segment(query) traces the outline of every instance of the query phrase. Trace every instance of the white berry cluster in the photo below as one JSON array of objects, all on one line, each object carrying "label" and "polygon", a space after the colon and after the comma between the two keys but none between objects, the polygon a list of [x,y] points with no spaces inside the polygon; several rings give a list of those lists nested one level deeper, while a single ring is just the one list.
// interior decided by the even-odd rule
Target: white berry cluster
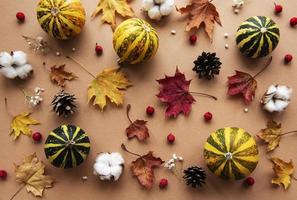
[{"label": "white berry cluster", "polygon": [[10,79],[14,79],[14,78],[18,77],[21,79],[26,79],[33,70],[32,66],[31,65],[27,63],[27,55],[22,51],[12,51],[11,53],[5,52],[1,52],[0,55],[0,73],[4,75],[6,77]]},{"label": "white berry cluster", "polygon": [[164,167],[170,169],[168,170],[172,170],[176,165],[177,160],[178,162],[182,162],[183,161],[183,157],[176,155],[178,154],[173,154],[171,159],[170,159],[165,163]]},{"label": "white berry cluster", "polygon": [[172,11],[174,7],[174,0],[143,0],[142,3],[142,9],[148,14],[149,18],[155,20],[159,20],[164,16],[168,16]]},{"label": "white berry cluster", "polygon": [[34,95],[30,96],[27,96],[27,99],[30,105],[33,107],[37,106],[37,105],[43,101],[43,97],[42,99],[41,95],[45,90],[43,88],[37,87],[34,90]]}]

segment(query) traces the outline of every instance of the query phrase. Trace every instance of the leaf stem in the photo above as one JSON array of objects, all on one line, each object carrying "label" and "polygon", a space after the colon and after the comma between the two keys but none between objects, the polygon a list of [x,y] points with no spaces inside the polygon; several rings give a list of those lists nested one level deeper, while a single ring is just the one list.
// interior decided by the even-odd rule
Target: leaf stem
[{"label": "leaf stem", "polygon": [[139,157],[143,157],[141,155],[134,153],[128,150],[124,144],[122,142],[121,147],[122,149],[128,153],[132,155],[138,156]]},{"label": "leaf stem", "polygon": [[131,109],[131,105],[129,104],[128,103],[126,110],[126,115],[128,119],[131,124],[133,123],[129,115]]},{"label": "leaf stem", "polygon": [[293,174],[292,179],[296,181],[297,181],[297,179]]},{"label": "leaf stem", "polygon": [[270,57],[269,58],[267,62],[261,70],[252,77],[255,78],[261,74],[261,73],[265,71],[267,67],[271,64],[272,60],[272,56]]},{"label": "leaf stem", "polygon": [[25,187],[25,184],[23,184],[13,195],[10,199],[11,200],[13,200],[16,195]]},{"label": "leaf stem", "polygon": [[75,63],[77,64],[86,72],[91,76],[94,78],[96,78],[95,74],[94,76],[90,71],[88,71],[86,67],[81,64],[75,59],[69,56],[67,56],[65,57],[71,60]]},{"label": "leaf stem", "polygon": [[293,133],[297,133],[297,130],[293,130],[295,131],[291,131],[280,134],[282,136]]},{"label": "leaf stem", "polygon": [[12,117],[14,116],[10,113],[8,106],[8,101],[6,97],[4,99],[6,112]]},{"label": "leaf stem", "polygon": [[212,95],[204,93],[198,92],[188,92],[191,94],[199,95],[211,98],[215,100],[218,100],[218,98]]}]

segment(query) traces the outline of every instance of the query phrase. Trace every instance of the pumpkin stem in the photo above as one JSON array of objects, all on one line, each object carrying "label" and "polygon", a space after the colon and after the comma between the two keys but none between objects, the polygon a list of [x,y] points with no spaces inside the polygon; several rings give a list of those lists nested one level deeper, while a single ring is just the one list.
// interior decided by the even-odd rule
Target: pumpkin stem
[{"label": "pumpkin stem", "polygon": [[10,199],[11,200],[13,200],[16,195],[17,197],[17,195],[25,186],[25,184],[23,184],[13,195]]},{"label": "pumpkin stem", "polygon": [[131,109],[131,105],[129,104],[128,103],[126,110],[126,115],[128,119],[131,124],[133,123],[129,115]]},{"label": "pumpkin stem", "polygon": [[190,94],[199,95],[211,98],[215,100],[218,100],[218,98],[212,95],[204,93],[198,92],[189,92]]},{"label": "pumpkin stem", "polygon": [[67,56],[65,57],[71,60],[75,63],[77,64],[86,72],[91,76],[94,78],[96,78],[96,76],[95,76],[89,71],[88,71],[86,67],[81,64],[79,63],[81,62],[79,62],[75,59],[69,56]]},{"label": "pumpkin stem", "polygon": [[282,136],[293,133],[297,133],[297,130],[293,130],[295,131],[291,131],[283,133],[280,135]]},{"label": "pumpkin stem", "polygon": [[267,62],[261,70],[252,77],[255,78],[261,74],[261,73],[265,71],[267,67],[271,64],[272,60],[272,55],[268,60]]},{"label": "pumpkin stem", "polygon": [[121,147],[122,149],[128,153],[132,155],[134,155],[138,157],[141,157],[141,155],[134,153],[128,150],[124,144],[122,142]]}]

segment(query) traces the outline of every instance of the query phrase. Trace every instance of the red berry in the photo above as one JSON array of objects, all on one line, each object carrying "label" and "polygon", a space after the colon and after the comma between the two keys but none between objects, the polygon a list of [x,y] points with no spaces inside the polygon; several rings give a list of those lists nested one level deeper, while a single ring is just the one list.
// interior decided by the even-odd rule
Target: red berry
[{"label": "red berry", "polygon": [[275,4],[274,10],[276,14],[278,14],[282,12],[283,8],[280,4]]},{"label": "red berry", "polygon": [[206,121],[211,121],[212,119],[212,113],[208,112],[207,111],[204,115],[205,122]]},{"label": "red berry", "polygon": [[192,34],[191,36],[190,34],[189,41],[191,44],[195,44],[197,40],[197,36],[194,34]]},{"label": "red berry", "polygon": [[7,172],[4,170],[0,170],[0,178],[2,179],[6,179],[7,175]]},{"label": "red berry", "polygon": [[33,133],[32,137],[35,142],[39,142],[42,138],[42,136],[40,132],[37,132]]},{"label": "red berry", "polygon": [[97,55],[101,55],[103,53],[103,49],[102,46],[101,46],[97,44],[96,43],[95,50],[95,51]]},{"label": "red berry", "polygon": [[292,27],[297,25],[297,17],[292,17],[290,20],[290,24]]},{"label": "red berry", "polygon": [[248,177],[245,179],[245,183],[249,186],[250,186],[254,185],[255,181],[253,177]]},{"label": "red berry", "polygon": [[284,58],[284,62],[286,63],[290,63],[292,61],[293,57],[291,54],[286,54]]},{"label": "red berry", "polygon": [[175,136],[171,133],[169,135],[168,133],[167,139],[168,143],[172,144],[172,142],[173,144],[175,140]]},{"label": "red berry", "polygon": [[22,12],[17,12],[16,14],[16,18],[17,18],[19,22],[24,22],[25,20],[25,14]]},{"label": "red berry", "polygon": [[162,178],[159,183],[159,188],[161,189],[165,189],[168,185],[168,180],[164,178]]},{"label": "red berry", "polygon": [[147,115],[151,115],[150,116],[154,114],[155,110],[154,107],[150,106],[149,105],[146,109],[146,111]]}]

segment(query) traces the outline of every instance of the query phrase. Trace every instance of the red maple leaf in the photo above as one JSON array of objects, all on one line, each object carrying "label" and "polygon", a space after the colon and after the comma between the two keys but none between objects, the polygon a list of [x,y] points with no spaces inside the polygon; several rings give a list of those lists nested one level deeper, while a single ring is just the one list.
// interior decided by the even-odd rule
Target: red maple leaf
[{"label": "red maple leaf", "polygon": [[185,75],[178,70],[178,67],[174,76],[169,76],[165,75],[165,77],[166,78],[157,80],[157,82],[161,85],[160,90],[160,91],[157,95],[157,96],[161,101],[167,105],[166,111],[165,114],[166,117],[177,117],[178,114],[182,113],[186,115],[187,116],[190,112],[192,103],[196,101],[195,100],[194,97],[190,94],[189,89],[190,84],[191,80],[186,80]]}]

